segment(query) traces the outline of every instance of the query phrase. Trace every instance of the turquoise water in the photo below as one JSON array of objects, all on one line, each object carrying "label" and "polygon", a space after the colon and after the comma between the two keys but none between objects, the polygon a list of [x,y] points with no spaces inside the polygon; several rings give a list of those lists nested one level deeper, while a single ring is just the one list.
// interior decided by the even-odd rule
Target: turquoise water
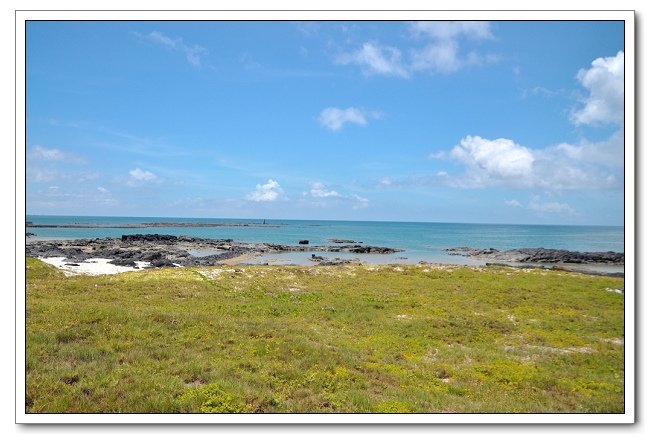
[{"label": "turquoise water", "polygon": [[[292,220],[267,220],[266,223],[274,226],[232,227],[87,228],[26,228],[37,235],[29,240],[77,238],[119,237],[123,234],[159,234],[184,235],[206,238],[228,238],[245,242],[263,242],[296,245],[302,239],[309,240],[310,245],[330,244],[329,238],[349,239],[369,245],[399,248],[407,251],[386,256],[381,261],[401,262],[405,256],[409,262],[422,260],[452,263],[468,263],[468,261],[445,253],[443,248],[463,246],[504,249],[533,247],[564,249],[575,251],[607,251],[624,252],[624,227],[524,225],[398,222],[322,221]],[[38,224],[87,224],[102,225],[135,224],[147,222],[216,222],[233,223],[248,222],[261,223],[261,220],[235,219],[165,218],[125,217],[55,216],[27,215],[26,220]]]}]

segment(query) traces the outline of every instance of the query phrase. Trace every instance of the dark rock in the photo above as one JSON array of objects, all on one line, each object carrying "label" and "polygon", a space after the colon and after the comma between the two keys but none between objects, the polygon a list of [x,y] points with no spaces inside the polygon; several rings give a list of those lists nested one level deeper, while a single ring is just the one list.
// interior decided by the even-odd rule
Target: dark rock
[{"label": "dark rock", "polygon": [[121,266],[136,267],[137,265],[134,260],[130,259],[125,259],[119,258],[110,261],[107,263],[119,266]]},{"label": "dark rock", "polygon": [[301,245],[305,245],[309,244],[309,241],[308,240],[301,240],[297,243]]},{"label": "dark rock", "polygon": [[336,250],[331,250],[334,251],[347,252],[361,254],[387,254],[404,251],[405,250],[385,247],[367,246],[363,246],[356,244],[358,245],[344,246],[340,247]]},{"label": "dark rock", "polygon": [[165,267],[172,267],[174,266],[173,262],[167,259],[158,259],[151,261],[151,266],[154,267],[158,268]]},{"label": "dark rock", "polygon": [[140,255],[141,260],[147,261],[150,262],[162,259],[164,258],[163,253],[159,251],[155,251],[157,252],[151,252],[144,254]]},{"label": "dark rock", "polygon": [[131,235],[122,235],[121,239],[124,242],[148,242],[167,243],[165,244],[176,242],[180,239],[176,236],[171,235],[149,234],[135,234]]}]

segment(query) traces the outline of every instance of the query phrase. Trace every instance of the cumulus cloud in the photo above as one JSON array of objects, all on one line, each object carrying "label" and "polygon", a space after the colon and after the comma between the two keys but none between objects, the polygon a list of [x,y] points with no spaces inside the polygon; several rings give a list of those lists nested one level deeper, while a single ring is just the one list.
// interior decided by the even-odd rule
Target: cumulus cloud
[{"label": "cumulus cloud", "polygon": [[519,181],[527,179],[531,174],[534,159],[533,155],[529,149],[521,146],[508,139],[489,140],[476,136],[467,136],[451,150],[450,157],[464,164],[471,170],[470,172],[478,182],[486,180],[503,180],[514,179]]},{"label": "cumulus cloud", "polygon": [[153,183],[157,183],[163,180],[153,173],[149,171],[143,170],[140,168],[136,168],[129,171],[125,182],[128,186],[133,187],[141,186],[141,185]]},{"label": "cumulus cloud", "polygon": [[[487,139],[477,136],[467,136],[448,152],[446,157],[464,166],[465,170],[459,175],[438,174],[435,178],[429,177],[427,182],[463,188],[479,188],[501,186],[516,188],[538,188],[551,191],[574,189],[593,189],[610,188],[618,185],[615,175],[610,170],[619,166],[611,159],[620,159],[623,150],[621,133],[615,133],[609,140],[595,143],[585,141],[575,145],[565,143],[541,149],[533,149],[520,145],[509,139]],[[419,182],[426,182],[421,177]]]},{"label": "cumulus cloud", "polygon": [[137,168],[130,171],[129,170],[129,175],[131,179],[138,181],[143,181],[143,182],[156,180],[157,176],[153,173],[149,171],[145,171],[139,168]]},{"label": "cumulus cloud", "polygon": [[[324,184],[320,182],[314,182],[308,194],[314,197],[320,198],[335,197],[340,197],[340,194],[336,191],[332,190],[328,190]],[[306,194],[308,193],[303,193]]]},{"label": "cumulus cloud", "polygon": [[282,195],[283,191],[279,183],[274,180],[269,179],[265,185],[257,184],[255,191],[248,194],[246,198],[251,201],[258,202],[271,202],[276,200]]},{"label": "cumulus cloud", "polygon": [[321,111],[318,120],[321,125],[333,131],[339,131],[345,124],[350,123],[362,126],[367,125],[367,120],[370,118],[380,118],[380,113],[372,111],[363,111],[354,107],[350,107],[345,109],[330,107]]},{"label": "cumulus cloud", "polygon": [[611,123],[618,124],[622,123],[624,114],[624,53],[620,50],[615,57],[602,57],[593,61],[589,69],[581,69],[576,76],[582,86],[589,91],[589,96],[582,101],[584,106],[572,113],[572,120],[577,125],[607,124]]},{"label": "cumulus cloud", "polygon": [[137,33],[133,33],[138,37],[163,46],[171,50],[178,51],[184,54],[188,62],[195,67],[201,67],[201,56],[207,54],[208,50],[198,45],[194,45],[190,46],[184,43],[181,37],[173,39],[158,31],[153,31],[145,35]]},{"label": "cumulus cloud", "polygon": [[409,74],[402,62],[400,50],[396,48],[387,46],[381,46],[371,42],[367,42],[358,50],[347,54],[343,54],[336,59],[336,63],[345,65],[352,64],[359,65],[364,73],[367,75],[377,74],[389,76],[395,76],[405,78],[409,77]]}]

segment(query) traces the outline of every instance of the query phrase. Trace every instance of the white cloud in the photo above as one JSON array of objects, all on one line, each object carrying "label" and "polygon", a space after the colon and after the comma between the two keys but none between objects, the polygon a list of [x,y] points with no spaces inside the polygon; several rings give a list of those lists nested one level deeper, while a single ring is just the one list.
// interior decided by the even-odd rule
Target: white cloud
[{"label": "white cloud", "polygon": [[365,42],[359,50],[339,56],[336,61],[341,64],[355,64],[360,66],[366,75],[375,74],[408,78],[417,71],[430,71],[442,73],[450,73],[467,66],[497,60],[493,55],[484,56],[474,52],[462,54],[459,43],[461,38],[468,38],[474,40],[494,39],[491,29],[490,22],[464,21],[425,21],[409,23],[409,30],[414,37],[424,37],[430,41],[424,47],[408,49],[409,61],[402,61],[402,50],[389,46],[384,46],[371,42]]},{"label": "white cloud", "polygon": [[341,64],[355,64],[361,66],[365,74],[376,74],[406,78],[418,71],[430,71],[448,74],[467,66],[497,60],[493,55],[484,56],[472,51],[464,55],[460,52],[460,38],[466,38],[477,40],[494,39],[489,22],[480,22],[468,21],[464,22],[434,21],[409,23],[409,30],[414,37],[424,37],[430,41],[422,48],[410,48],[408,51],[410,58],[408,62],[402,60],[402,50],[389,46],[383,46],[370,42],[365,42],[361,48],[356,51],[339,56],[336,61]]},{"label": "white cloud", "polygon": [[151,181],[157,179],[157,176],[153,173],[149,171],[145,171],[139,168],[137,168],[128,172],[131,179],[138,181]]},{"label": "white cloud", "polygon": [[78,163],[84,163],[85,159],[78,154],[61,150],[56,148],[46,148],[39,145],[36,145],[27,152],[27,158],[32,161],[55,162],[68,161]]},{"label": "white cloud", "polygon": [[395,76],[405,78],[409,77],[409,73],[403,65],[401,58],[401,51],[397,48],[385,46],[380,46],[370,42],[365,42],[360,50],[351,53],[342,55],[337,58],[336,62],[343,65],[354,64],[361,66],[364,73],[368,75],[375,74],[390,76]]},{"label": "white cloud", "polygon": [[494,37],[491,31],[491,24],[487,21],[419,21],[410,23],[410,30],[415,36],[424,35],[434,38],[444,40],[454,39],[460,36],[464,36],[476,39],[493,39]]},{"label": "white cloud", "polygon": [[584,107],[572,113],[572,119],[575,124],[580,125],[604,124],[611,123],[619,124],[623,122],[624,108],[624,53],[620,50],[615,57],[602,57],[593,61],[590,69],[582,69],[578,72],[577,77],[583,87],[589,91],[589,97],[583,100]]},{"label": "white cloud", "polygon": [[139,37],[161,45],[171,50],[179,51],[183,53],[189,63],[196,67],[201,67],[201,56],[208,53],[207,49],[197,45],[190,46],[184,43],[182,38],[173,39],[157,31],[153,31],[148,34],[144,35],[137,33],[133,33]]},{"label": "white cloud", "polygon": [[28,153],[28,157],[35,160],[59,161],[65,158],[64,154],[58,149],[50,149],[46,148],[36,145]]},{"label": "white cloud", "polygon": [[411,50],[411,63],[410,70],[415,71],[434,71],[442,73],[449,73],[454,72],[466,66],[492,60],[492,57],[484,57],[472,51],[464,57],[460,53],[460,45],[458,41],[460,37],[467,37],[478,40],[494,38],[491,31],[489,22],[461,21],[423,21],[410,23],[410,31],[417,36],[426,36],[434,40],[433,42],[420,49]]},{"label": "white cloud", "polygon": [[150,40],[164,45],[170,48],[175,49],[182,44],[182,39],[178,38],[179,39],[172,39],[157,31],[153,31],[146,36]]},{"label": "white cloud", "polygon": [[454,41],[447,40],[428,45],[421,49],[411,51],[411,69],[415,71],[427,70],[434,70],[443,73],[450,73],[456,71],[468,62],[460,59],[458,55],[458,44]]},{"label": "white cloud", "polygon": [[[508,139],[490,140],[475,136],[467,136],[449,152],[440,152],[429,155],[429,159],[451,159],[465,165],[464,175],[448,178],[447,185],[474,188],[492,186],[504,186],[524,188],[535,187],[549,191],[573,189],[595,189],[610,188],[621,185],[615,173],[620,174],[624,158],[624,143],[622,130],[618,130],[605,140],[596,142],[581,140],[577,143],[562,143],[542,149],[533,149],[519,145]],[[590,69],[580,71],[577,76],[581,83],[591,94],[584,101],[584,107],[572,114],[571,118],[575,124],[621,123],[623,116],[623,96],[624,80],[623,75],[624,53],[620,52],[614,57],[605,57],[594,60]],[[528,208],[538,211],[571,213],[571,209],[556,203],[547,204],[531,203]],[[536,87],[532,92],[548,94],[552,91]]]},{"label": "white cloud", "polygon": [[247,199],[252,201],[259,202],[271,202],[277,200],[283,192],[282,188],[280,187],[279,183],[271,179],[269,179],[267,183],[263,185],[257,184],[256,186],[256,190],[252,192],[247,195]]},{"label": "white cloud", "polygon": [[573,189],[595,189],[610,188],[618,185],[615,175],[610,170],[622,167],[621,159],[623,147],[621,133],[615,133],[610,139],[597,143],[583,142],[577,145],[562,144],[542,149],[533,149],[520,145],[509,139],[499,139],[491,140],[476,136],[468,136],[462,139],[459,144],[449,151],[448,158],[465,166],[465,170],[461,175],[442,177],[438,174],[435,178],[417,178],[416,182],[451,186],[465,188],[478,188],[500,186],[516,188],[538,188],[550,191]]},{"label": "white cloud", "polygon": [[340,129],[347,123],[352,123],[362,126],[366,126],[368,118],[379,118],[381,113],[375,112],[363,111],[357,108],[351,107],[344,109],[329,107],[320,112],[318,120],[321,125],[328,128],[333,131],[336,131]]},{"label": "white cloud", "polygon": [[323,183],[319,182],[314,182],[309,192],[312,197],[322,198],[333,197],[340,197],[340,194],[336,191],[332,190],[328,190]]},{"label": "white cloud", "polygon": [[333,190],[321,182],[312,182],[310,190],[302,193],[303,196],[311,198],[310,204],[323,207],[327,205],[344,203],[351,204],[353,209],[357,210],[358,209],[369,207],[369,199],[360,196],[356,194],[344,194],[337,191]]},{"label": "white cloud", "polygon": [[579,161],[604,165],[615,167],[622,167],[624,162],[624,138],[623,131],[619,130],[612,134],[610,138],[606,140],[597,142],[591,142],[587,140],[582,140],[575,144],[562,143],[548,149],[549,152],[555,152],[557,156],[565,157],[574,161]]},{"label": "white cloud", "polygon": [[486,179],[503,180],[511,179],[524,180],[531,175],[534,157],[529,149],[521,146],[508,139],[487,140],[477,136],[466,136],[460,143],[451,150],[450,157],[466,165],[479,181]]},{"label": "white cloud", "polygon": [[367,208],[369,205],[369,199],[361,197],[355,194],[353,194],[350,196],[353,201],[353,209],[358,209]]},{"label": "white cloud", "polygon": [[148,183],[157,183],[163,180],[157,176],[153,173],[149,171],[143,170],[139,168],[134,169],[129,171],[125,182],[128,186],[133,187],[139,186]]}]

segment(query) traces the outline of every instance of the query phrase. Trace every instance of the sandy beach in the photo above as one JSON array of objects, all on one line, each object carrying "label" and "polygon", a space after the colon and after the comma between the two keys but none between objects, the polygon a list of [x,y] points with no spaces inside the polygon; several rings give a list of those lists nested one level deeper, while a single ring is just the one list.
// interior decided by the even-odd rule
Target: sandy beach
[{"label": "sandy beach", "polygon": [[[73,262],[66,261],[65,257],[40,257],[37,259],[54,266],[63,271],[67,276],[82,275],[102,275],[138,271],[152,267],[151,263],[146,261],[135,261],[136,267],[126,266],[122,266],[109,263],[112,259],[102,258],[90,258],[83,261]],[[230,265],[237,265],[253,259],[257,255],[251,254],[243,254],[243,255],[221,261],[217,264]],[[180,264],[175,266],[182,267]]]},{"label": "sandy beach", "polygon": [[84,261],[74,262],[65,262],[66,257],[48,257],[50,258],[39,257],[39,259],[62,270],[67,276],[80,275],[97,275],[114,274],[141,270],[151,265],[147,262],[143,261],[136,261],[136,267],[120,266],[109,263],[112,259],[100,258],[91,258]]}]

